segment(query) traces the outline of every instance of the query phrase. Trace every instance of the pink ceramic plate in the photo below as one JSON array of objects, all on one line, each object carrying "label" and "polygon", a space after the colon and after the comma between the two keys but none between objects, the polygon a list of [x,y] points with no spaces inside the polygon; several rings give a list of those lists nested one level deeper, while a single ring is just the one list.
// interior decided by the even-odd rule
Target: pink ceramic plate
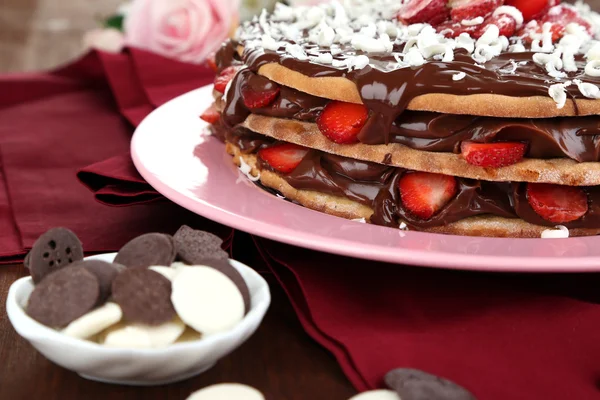
[{"label": "pink ceramic plate", "polygon": [[205,123],[198,117],[210,104],[212,87],[205,87],[178,97],[156,110],[141,123],[134,135],[131,149],[134,162],[141,175],[157,190],[172,201],[196,213],[234,228],[274,240],[316,250],[378,261],[434,267],[495,271],[548,272],[600,271],[600,239],[595,237],[562,239],[499,239],[453,236],[404,231],[351,221],[307,209],[276,197],[255,186],[233,164],[222,143],[204,133]]}]

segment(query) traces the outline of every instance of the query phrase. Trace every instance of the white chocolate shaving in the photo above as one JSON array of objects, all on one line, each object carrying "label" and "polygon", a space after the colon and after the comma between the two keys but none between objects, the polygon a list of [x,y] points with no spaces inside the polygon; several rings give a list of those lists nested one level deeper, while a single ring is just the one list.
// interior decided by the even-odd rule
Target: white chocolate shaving
[{"label": "white chocolate shaving", "polygon": [[461,25],[468,26],[474,26],[482,24],[484,22],[484,18],[481,16],[480,16],[473,19],[467,20],[466,19],[461,21]]},{"label": "white chocolate shaving", "polygon": [[524,20],[523,16],[520,10],[515,7],[511,6],[500,6],[494,11],[492,15],[495,16],[503,15],[507,15],[511,17],[515,20],[517,25],[516,28],[518,29],[522,27]]},{"label": "white chocolate shaving", "polygon": [[452,76],[452,80],[455,81],[459,81],[465,78],[466,77],[466,73],[464,72],[458,72]]},{"label": "white chocolate shaving", "polygon": [[593,77],[597,77],[600,76],[600,60],[593,60],[589,62],[588,62],[585,67],[585,74]]},{"label": "white chocolate shaving", "polygon": [[568,238],[570,235],[569,229],[562,225],[559,225],[555,227],[557,229],[548,229],[543,231],[541,237],[543,239],[557,239]]},{"label": "white chocolate shaving", "polygon": [[566,88],[571,85],[571,81],[566,81],[565,83],[559,84],[555,84],[550,86],[548,91],[549,95],[556,103],[558,109],[562,109],[565,105],[567,99]]}]

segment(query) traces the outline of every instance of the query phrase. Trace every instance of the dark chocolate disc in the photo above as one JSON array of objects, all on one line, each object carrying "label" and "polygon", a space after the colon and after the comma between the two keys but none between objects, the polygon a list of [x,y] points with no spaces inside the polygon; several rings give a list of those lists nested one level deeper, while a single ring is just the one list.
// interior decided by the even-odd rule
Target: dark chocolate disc
[{"label": "dark chocolate disc", "polygon": [[203,265],[213,268],[221,272],[229,278],[236,286],[242,295],[245,307],[245,314],[249,311],[251,305],[250,294],[249,289],[245,281],[242,276],[237,269],[230,264],[228,260],[207,260]]},{"label": "dark chocolate disc", "polygon": [[160,325],[173,319],[176,314],[171,301],[171,282],[159,273],[145,268],[128,268],[117,275],[112,284],[112,295],[115,302],[121,307],[124,317],[127,321],[151,325]]},{"label": "dark chocolate disc", "polygon": [[97,303],[100,294],[99,283],[95,275],[86,269],[68,266],[47,275],[34,289],[29,298],[26,310],[27,314],[37,321],[49,327],[58,328],[64,327],[74,320],[82,316],[94,308]]},{"label": "dark chocolate disc", "polygon": [[115,258],[114,262],[130,268],[135,267],[141,267],[146,268],[150,266],[170,266],[175,259],[176,253],[172,237],[168,235],[160,233],[148,233],[135,238],[130,241],[122,247]]},{"label": "dark chocolate disc", "polygon": [[101,260],[83,260],[71,264],[70,267],[78,267],[86,269],[94,274],[98,280],[100,291],[100,295],[98,301],[98,305],[104,304],[111,294],[112,290],[112,283],[118,274],[119,272],[118,266]]},{"label": "dark chocolate disc", "polygon": [[30,258],[31,252],[28,252],[24,259],[24,265],[28,270],[29,268]]},{"label": "dark chocolate disc", "polygon": [[451,381],[419,370],[406,368],[400,368],[388,372],[385,377],[385,383],[392,389],[396,391],[402,400],[475,400],[475,398],[470,392]]},{"label": "dark chocolate disc", "polygon": [[65,228],[60,227],[51,229],[39,237],[34,244],[28,258],[27,264],[34,283],[39,283],[47,275],[72,263],[83,259],[83,250],[81,242],[73,232]]},{"label": "dark chocolate disc", "polygon": [[226,260],[230,257],[221,247],[223,241],[217,236],[207,232],[193,229],[184,225],[175,233],[173,237],[178,257],[184,262],[191,265],[197,264],[201,264],[206,260]]}]

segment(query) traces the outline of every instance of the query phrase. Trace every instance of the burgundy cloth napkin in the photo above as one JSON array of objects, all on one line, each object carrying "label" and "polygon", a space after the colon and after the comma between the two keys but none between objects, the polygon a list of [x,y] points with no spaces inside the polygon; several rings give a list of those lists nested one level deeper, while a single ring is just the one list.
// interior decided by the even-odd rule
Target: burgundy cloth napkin
[{"label": "burgundy cloth napkin", "polygon": [[[213,79],[213,73],[205,67],[184,64],[139,50],[131,50],[121,54],[91,53],[64,68],[48,73],[0,76],[0,262],[11,262],[21,258],[41,233],[53,226],[65,226],[78,233],[87,252],[100,252],[116,250],[134,236],[151,231],[173,232],[183,223],[212,231],[231,242],[232,230],[191,213],[158,196],[137,174],[128,156],[133,126],[158,105],[181,93],[203,85]],[[107,207],[96,201],[93,194],[76,179],[78,170],[88,186],[96,192],[97,199],[104,202],[138,204],[128,208]],[[149,199],[156,202],[145,204]]]},{"label": "burgundy cloth napkin", "polygon": [[332,352],[353,384],[361,391],[383,386],[382,379],[386,372],[397,367],[417,368],[448,378],[468,389],[480,400],[584,399],[600,399],[600,342],[597,337],[600,326],[600,295],[597,291],[600,280],[598,275],[508,275],[413,268],[352,259],[304,250],[264,240],[256,240],[270,267],[287,292],[305,329],[314,339]]}]

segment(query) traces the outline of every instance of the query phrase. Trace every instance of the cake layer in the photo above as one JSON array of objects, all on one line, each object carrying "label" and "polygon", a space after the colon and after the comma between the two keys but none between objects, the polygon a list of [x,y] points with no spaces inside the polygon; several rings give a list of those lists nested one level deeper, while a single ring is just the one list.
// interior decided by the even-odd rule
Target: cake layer
[{"label": "cake layer", "polygon": [[250,130],[279,140],[296,144],[334,154],[360,160],[395,166],[412,170],[436,173],[480,180],[503,182],[527,182],[550,183],[574,186],[591,186],[600,185],[600,163],[594,162],[579,163],[569,159],[526,159],[516,164],[501,168],[485,168],[472,165],[466,162],[460,154],[421,151],[396,143],[386,145],[348,144],[338,144],[331,141],[322,134],[315,123],[250,114],[241,125]]},{"label": "cake layer", "polygon": [[[229,154],[233,155],[233,160],[236,165],[241,166],[241,160],[252,169],[250,173],[255,176],[260,175],[260,180],[263,185],[276,190],[283,194],[287,199],[295,201],[308,208],[349,219],[360,219],[371,220],[375,212],[372,207],[355,200],[351,200],[344,196],[327,193],[318,190],[296,189],[285,180],[280,174],[261,167],[254,154],[243,153],[236,145],[228,142],[226,147]],[[518,218],[503,217],[491,215],[476,215],[441,225],[421,228],[418,230],[430,232],[471,236],[506,237],[523,238],[540,238],[543,231],[548,229],[548,226],[533,224]],[[570,236],[583,236],[596,235],[600,233],[600,229],[578,228],[570,228]]]},{"label": "cake layer", "polygon": [[[438,152],[460,152],[460,143],[464,141],[483,143],[502,141],[520,141],[528,144],[526,157],[544,159],[566,157],[579,162],[587,162],[600,161],[600,147],[597,138],[600,134],[600,116],[528,119],[482,117],[412,111],[405,111],[394,122],[387,133],[369,119],[357,136],[358,141],[367,144],[399,143],[414,149]],[[273,86],[273,82],[246,69],[241,71],[234,79],[228,93],[224,116],[226,123],[231,126],[241,122],[251,113],[265,116],[294,119],[306,122],[315,122],[324,108],[331,100],[315,96],[284,86],[278,87],[279,93],[272,103],[258,108],[249,108],[244,105],[242,92],[248,89],[258,93],[262,92]]]},{"label": "cake layer", "polygon": [[[494,73],[484,79],[479,75],[493,67],[487,63],[483,69],[468,62],[463,67],[457,62],[449,64],[443,63],[430,63],[413,70],[403,71],[404,77],[398,73],[377,73],[372,70],[370,79],[358,80],[353,74],[333,69],[314,71],[312,75],[307,75],[313,68],[307,69],[302,67],[303,62],[288,58],[270,62],[250,64],[260,74],[282,85],[288,86],[309,94],[334,100],[363,104],[372,109],[380,108],[385,118],[392,119],[406,110],[435,112],[447,114],[518,118],[545,118],[565,116],[583,116],[600,114],[600,100],[585,99],[573,84],[563,107],[558,108],[556,102],[548,96],[549,87],[547,74],[540,77],[537,85],[527,85],[527,80],[517,78],[509,80],[513,85],[500,85],[507,80],[500,74]],[[464,78],[460,84],[452,79],[453,75],[467,70],[469,79]],[[435,68],[437,72],[445,71],[435,76],[418,72],[424,68]],[[584,79],[597,85],[600,81],[587,76],[576,76],[571,79]],[[502,66],[510,64],[509,60],[515,60],[515,55],[511,54],[503,60],[499,60]],[[389,97],[390,93],[400,93],[405,97],[396,102]],[[531,59],[534,53],[522,53],[520,56],[535,65]],[[473,84],[479,79],[487,84],[479,86]],[[256,60],[262,61],[271,53],[265,53],[263,58],[256,56]],[[424,93],[414,92],[413,85],[422,91],[429,90]],[[366,99],[365,94],[381,89],[381,93],[368,94]],[[402,86],[406,84],[410,85],[411,90]]]},{"label": "cake layer", "polygon": [[[559,36],[548,35],[540,24],[538,33],[516,34],[515,30],[506,33],[493,23],[483,26],[478,35],[463,26],[464,34],[454,35],[430,25],[421,23],[407,26],[397,19],[399,2],[372,2],[364,0],[308,7],[289,8],[280,4],[272,16],[264,12],[260,18],[243,24],[235,38],[217,57],[217,66],[222,68],[238,60],[253,71],[283,85],[320,97],[352,103],[361,103],[380,114],[384,122],[390,122],[405,110],[429,111],[451,114],[528,118],[600,114],[598,59],[600,55],[591,36],[594,27],[577,15],[577,10],[558,7],[551,13],[570,15],[571,26],[563,26]],[[503,8],[498,15],[507,15],[516,21],[523,18],[519,10]]]}]

